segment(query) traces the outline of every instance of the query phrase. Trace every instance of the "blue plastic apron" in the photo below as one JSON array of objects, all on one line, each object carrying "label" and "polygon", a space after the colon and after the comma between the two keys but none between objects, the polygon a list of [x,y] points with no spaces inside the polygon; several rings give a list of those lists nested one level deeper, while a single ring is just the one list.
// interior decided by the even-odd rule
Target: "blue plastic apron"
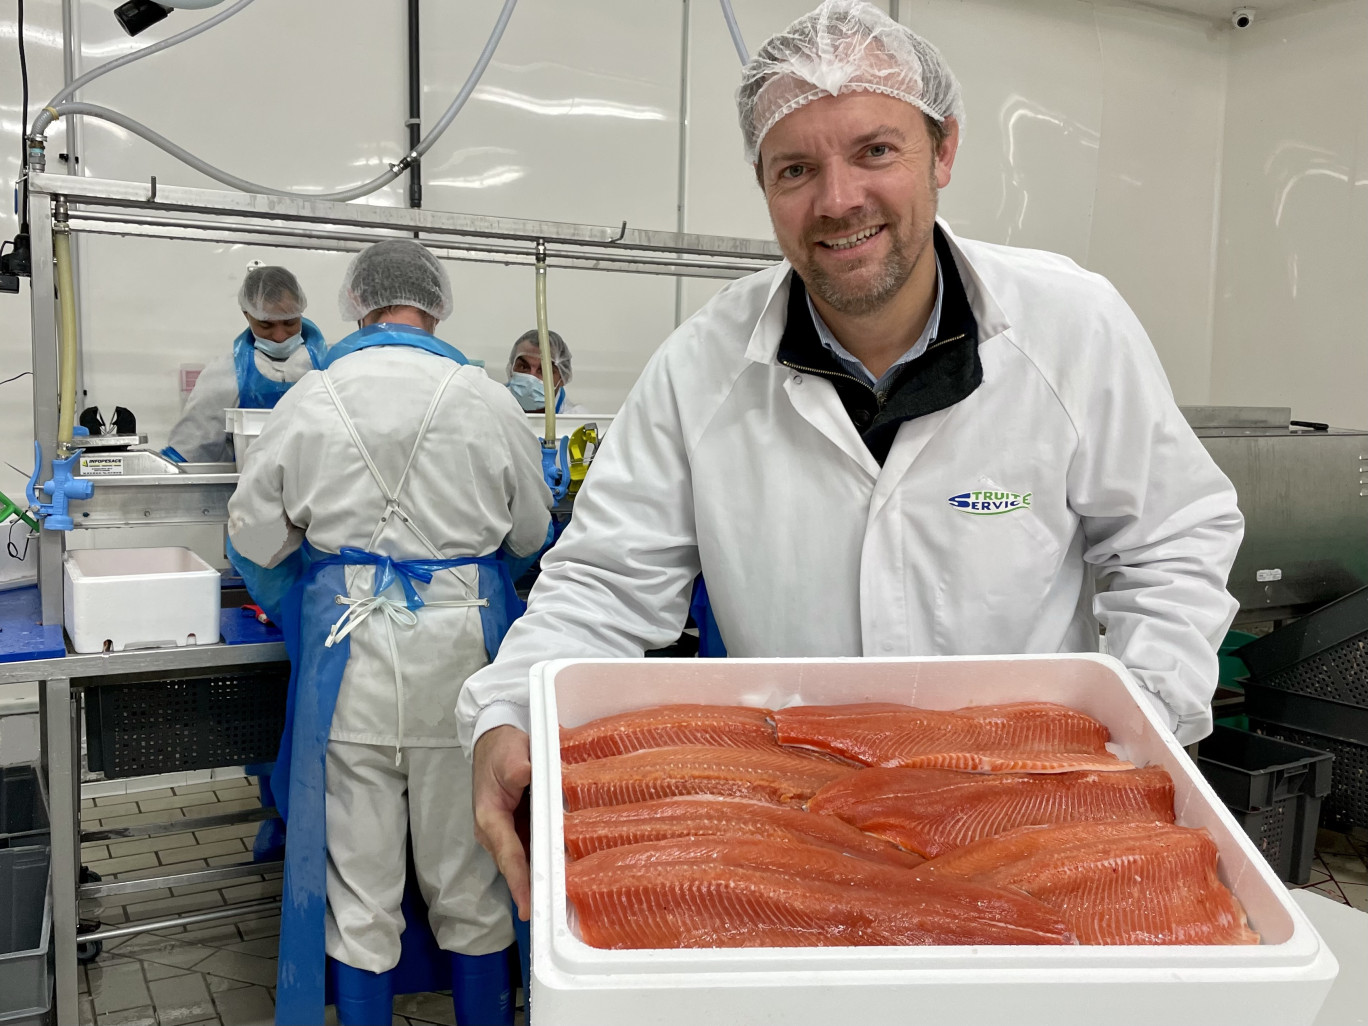
[{"label": "blue plastic apron", "polygon": [[[233,343],[234,363],[238,387],[238,404],[240,408],[273,409],[294,382],[273,380],[262,375],[256,364],[254,339],[250,327],[236,338]],[[301,332],[314,369],[322,369],[327,353],[327,346],[321,331],[309,320],[303,318]]]}]

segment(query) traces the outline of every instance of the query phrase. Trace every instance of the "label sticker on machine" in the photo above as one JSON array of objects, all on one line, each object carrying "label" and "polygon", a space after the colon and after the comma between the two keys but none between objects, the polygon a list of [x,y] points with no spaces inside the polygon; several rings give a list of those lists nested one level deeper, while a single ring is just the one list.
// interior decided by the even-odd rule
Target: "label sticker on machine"
[{"label": "label sticker on machine", "polygon": [[1282,573],[1281,569],[1265,569],[1256,571],[1256,581],[1261,583],[1274,582],[1282,580]]},{"label": "label sticker on machine", "polygon": [[122,476],[124,472],[124,457],[120,454],[114,455],[81,455],[79,462],[81,476],[89,477],[104,476]]}]

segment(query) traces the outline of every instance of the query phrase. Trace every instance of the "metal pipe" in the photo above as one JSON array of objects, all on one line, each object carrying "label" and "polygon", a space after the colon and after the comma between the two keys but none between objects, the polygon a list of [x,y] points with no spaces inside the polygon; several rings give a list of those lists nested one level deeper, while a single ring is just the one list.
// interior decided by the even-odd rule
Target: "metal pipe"
[{"label": "metal pipe", "polygon": [[283,870],[283,860],[265,860],[259,863],[248,863],[140,879],[104,882],[82,885],[79,891],[81,899],[96,898],[112,895],[139,893],[152,890],[263,876],[278,876]]},{"label": "metal pipe", "polygon": [[555,449],[557,442],[555,431],[555,407],[556,401],[550,349],[546,296],[546,247],[543,240],[538,240],[536,246],[536,316],[544,393],[545,432],[542,446]]},{"label": "metal pipe", "polygon": [[59,392],[58,449],[62,457],[69,455],[73,448],[72,442],[75,419],[77,380],[77,341],[76,302],[71,253],[71,237],[66,199],[56,197],[53,227],[53,241],[57,283],[57,299],[59,306]]},{"label": "metal pipe", "polygon": [[280,900],[276,898],[227,907],[189,915],[158,920],[149,920],[114,928],[106,929],[79,935],[78,940],[82,942],[104,941],[179,926],[185,926],[243,916],[252,916],[280,912]]},{"label": "metal pipe", "polygon": [[[408,0],[408,75],[409,107],[407,123],[410,153],[417,153],[421,139],[421,85],[420,62],[420,10],[421,0]],[[409,207],[420,208],[422,203],[421,157],[415,157],[409,168]]]}]

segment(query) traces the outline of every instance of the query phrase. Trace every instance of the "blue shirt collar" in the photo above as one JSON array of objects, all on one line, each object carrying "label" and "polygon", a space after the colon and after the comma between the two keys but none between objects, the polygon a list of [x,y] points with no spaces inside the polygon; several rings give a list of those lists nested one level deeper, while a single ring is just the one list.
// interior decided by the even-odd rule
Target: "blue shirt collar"
[{"label": "blue shirt collar", "polygon": [[821,343],[851,375],[866,383],[877,392],[883,392],[890,386],[894,377],[906,364],[923,355],[938,333],[942,307],[943,291],[943,277],[938,253],[936,259],[936,298],[933,309],[917,342],[876,380],[871,372],[837,340],[816,309],[809,294],[806,300],[809,312]]}]

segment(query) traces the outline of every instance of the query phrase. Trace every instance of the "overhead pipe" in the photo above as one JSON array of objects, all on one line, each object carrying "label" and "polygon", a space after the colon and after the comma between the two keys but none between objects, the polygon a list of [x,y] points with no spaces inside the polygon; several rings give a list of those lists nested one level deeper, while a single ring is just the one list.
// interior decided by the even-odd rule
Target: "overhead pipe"
[{"label": "overhead pipe", "polygon": [[[421,85],[420,62],[420,0],[408,0],[408,78],[409,106],[407,123],[409,138],[409,151],[417,154],[421,138]],[[422,208],[422,184],[421,157],[416,157],[409,167],[409,207]]]}]

